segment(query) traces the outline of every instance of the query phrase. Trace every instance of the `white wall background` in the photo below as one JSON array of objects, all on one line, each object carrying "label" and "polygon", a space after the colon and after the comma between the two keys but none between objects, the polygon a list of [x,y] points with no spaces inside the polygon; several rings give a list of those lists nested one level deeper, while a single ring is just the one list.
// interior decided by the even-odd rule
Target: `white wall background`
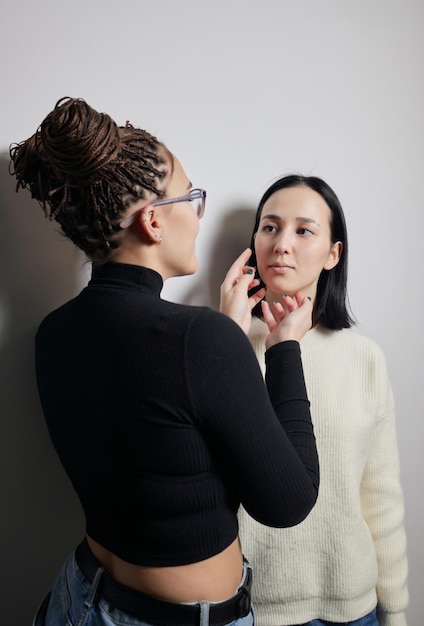
[{"label": "white wall background", "polygon": [[169,281],[163,295],[176,301],[216,305],[219,285],[231,260],[248,244],[253,211],[265,188],[278,176],[295,170],[324,177],[338,194],[345,209],[350,235],[350,295],[360,330],[376,339],[385,350],[397,401],[398,428],[409,544],[411,601],[408,626],[423,626],[424,537],[422,396],[424,343],[420,326],[423,308],[424,86],[424,3],[420,0],[199,0],[72,0],[17,0],[2,3],[0,10],[0,57],[1,79],[0,116],[0,481],[1,513],[0,625],[23,626],[30,623],[32,614],[67,553],[83,533],[83,522],[76,499],[49,443],[37,398],[33,370],[33,336],[40,319],[50,310],[75,294],[85,282],[88,269],[79,253],[58,234],[54,225],[44,220],[40,208],[24,193],[14,194],[14,180],[7,173],[9,144],[29,137],[61,96],[82,97],[95,107],[111,114],[120,124],[128,120],[156,134],[177,154],[194,184],[208,189],[208,204],[197,246],[201,267],[197,276]]}]

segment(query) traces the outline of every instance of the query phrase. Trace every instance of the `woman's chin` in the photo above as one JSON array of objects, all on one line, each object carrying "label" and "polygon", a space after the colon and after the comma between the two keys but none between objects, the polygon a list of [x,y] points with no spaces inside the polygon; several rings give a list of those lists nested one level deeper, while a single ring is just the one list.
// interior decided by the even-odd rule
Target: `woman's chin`
[{"label": "woman's chin", "polygon": [[191,264],[191,268],[188,272],[188,275],[191,275],[196,273],[198,269],[199,266],[197,258],[194,258]]},{"label": "woman's chin", "polygon": [[196,273],[198,269],[198,263],[197,258],[195,258],[183,268],[181,268],[179,272],[175,274],[175,277],[180,276],[180,277],[192,275]]},{"label": "woman's chin", "polygon": [[288,284],[288,281],[280,280],[272,280],[266,283],[267,292],[272,294],[279,295],[285,294],[288,295],[294,295],[298,289],[295,286]]}]

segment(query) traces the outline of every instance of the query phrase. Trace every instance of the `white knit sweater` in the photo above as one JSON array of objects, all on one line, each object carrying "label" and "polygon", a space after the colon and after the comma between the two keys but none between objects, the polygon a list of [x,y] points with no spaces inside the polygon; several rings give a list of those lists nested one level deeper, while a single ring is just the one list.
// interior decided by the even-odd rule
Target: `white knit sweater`
[{"label": "white knit sweater", "polygon": [[[239,513],[241,539],[244,553],[253,566],[254,579],[253,599],[258,626],[271,626],[301,624],[316,618],[338,623],[358,619],[369,612],[378,604],[378,619],[381,626],[406,626],[404,611],[408,603],[406,541],[403,523],[404,513],[396,438],[393,399],[384,356],[380,348],[371,340],[351,330],[331,331],[317,327],[308,332],[301,342],[302,358],[320,459],[321,482],[317,504],[304,522],[292,528],[276,529],[263,526],[251,519],[243,509]],[[264,373],[264,343],[268,328],[259,318],[254,318],[249,336]]]}]

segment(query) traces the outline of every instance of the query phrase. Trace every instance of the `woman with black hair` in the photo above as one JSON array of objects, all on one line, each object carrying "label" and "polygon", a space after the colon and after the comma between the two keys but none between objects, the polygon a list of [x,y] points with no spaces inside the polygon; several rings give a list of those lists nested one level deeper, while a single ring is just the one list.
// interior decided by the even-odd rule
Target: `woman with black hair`
[{"label": "woman with black hair", "polygon": [[[249,263],[256,266],[268,301],[282,303],[299,291],[313,300],[313,326],[300,342],[320,459],[321,485],[317,505],[304,522],[283,532],[262,526],[241,509],[239,516],[241,538],[247,558],[253,563],[255,571],[254,603],[259,626],[346,624],[358,626],[406,626],[404,611],[408,602],[406,544],[392,393],[383,352],[373,341],[351,330],[353,320],[347,308],[347,232],[342,208],[334,191],[321,178],[290,175],[275,182],[265,193],[258,208],[252,241],[254,253]],[[257,305],[249,336],[263,370],[266,338],[271,324],[265,324]]]}]

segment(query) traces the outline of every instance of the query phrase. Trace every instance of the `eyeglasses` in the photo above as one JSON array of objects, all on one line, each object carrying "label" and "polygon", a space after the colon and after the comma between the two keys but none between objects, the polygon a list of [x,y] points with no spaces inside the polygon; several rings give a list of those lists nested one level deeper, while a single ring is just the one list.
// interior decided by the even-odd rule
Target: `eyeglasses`
[{"label": "eyeglasses", "polygon": [[[149,206],[161,206],[181,202],[190,202],[198,218],[201,219],[204,215],[206,199],[206,191],[202,189],[194,189],[187,195],[166,199],[154,202]],[[143,210],[142,208],[120,222],[120,228],[126,228],[133,224],[139,214]]]},{"label": "eyeglasses", "polygon": [[193,189],[188,195],[157,201],[151,204],[154,206],[161,206],[181,202],[190,202],[198,218],[201,219],[204,215],[206,199],[206,191],[202,189]]}]

